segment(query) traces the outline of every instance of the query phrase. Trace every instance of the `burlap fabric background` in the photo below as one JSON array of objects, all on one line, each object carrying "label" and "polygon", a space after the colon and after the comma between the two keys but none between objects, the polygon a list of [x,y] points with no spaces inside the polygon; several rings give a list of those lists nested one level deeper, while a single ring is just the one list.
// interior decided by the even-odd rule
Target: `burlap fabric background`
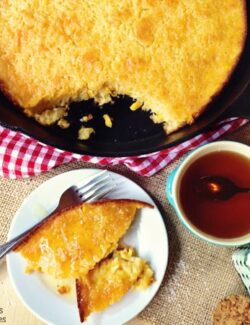
[{"label": "burlap fabric background", "polygon": [[[169,263],[165,277],[159,292],[147,308],[138,316],[141,324],[159,324],[173,325],[177,324],[190,325],[211,325],[212,310],[218,301],[229,294],[246,294],[244,287],[231,261],[233,249],[223,248],[209,245],[195,238],[183,228],[165,197],[165,184],[167,176],[179,161],[166,168],[154,177],[148,178],[140,177],[129,171],[124,167],[111,167],[110,170],[119,172],[129,177],[147,190],[161,206],[169,237],[170,249]],[[47,179],[69,170],[94,166],[80,162],[62,166],[42,175],[30,179],[20,180],[14,180],[0,179],[0,241],[4,243],[12,218],[24,199],[30,192]],[[226,139],[238,141],[250,145],[250,124],[229,135]],[[21,318],[19,324],[23,324]]]}]

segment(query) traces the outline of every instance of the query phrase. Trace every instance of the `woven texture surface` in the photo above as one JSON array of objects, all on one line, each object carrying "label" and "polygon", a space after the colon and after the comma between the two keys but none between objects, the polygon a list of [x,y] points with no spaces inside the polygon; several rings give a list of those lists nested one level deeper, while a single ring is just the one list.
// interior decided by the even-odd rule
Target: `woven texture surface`
[{"label": "woven texture surface", "polygon": [[[191,325],[211,325],[212,310],[219,300],[230,294],[247,294],[231,260],[233,249],[223,248],[209,245],[195,238],[185,230],[178,220],[173,210],[167,201],[165,195],[165,182],[168,175],[178,163],[178,160],[151,178],[145,178],[135,174],[123,166],[111,166],[110,170],[124,174],[139,184],[149,192],[160,205],[165,220],[170,242],[170,254],[168,268],[162,285],[156,296],[150,304],[138,317],[139,324],[151,325],[172,325],[176,324]],[[94,166],[83,162],[75,162],[66,164],[35,177],[21,180],[12,180],[0,178],[0,219],[1,223],[0,232],[0,241],[4,242],[12,219],[15,213],[27,195],[44,181],[54,176],[69,170]],[[224,139],[239,141],[250,145],[250,124],[247,124]]]}]

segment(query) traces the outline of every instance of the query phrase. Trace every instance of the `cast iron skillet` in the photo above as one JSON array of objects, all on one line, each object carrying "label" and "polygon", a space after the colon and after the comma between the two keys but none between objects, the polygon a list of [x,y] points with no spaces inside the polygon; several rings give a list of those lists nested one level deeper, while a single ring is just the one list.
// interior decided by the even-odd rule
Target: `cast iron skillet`
[{"label": "cast iron skillet", "polygon": [[[125,96],[117,99],[113,105],[107,104],[101,108],[96,106],[91,100],[84,102],[72,104],[68,118],[71,123],[71,127],[65,131],[57,127],[43,127],[33,120],[23,115],[19,109],[15,107],[0,93],[0,124],[11,129],[20,131],[44,143],[66,150],[77,153],[99,156],[119,157],[124,156],[131,156],[151,153],[160,150],[165,149],[182,142],[209,128],[214,121],[228,117],[250,117],[250,86],[248,87],[250,79],[250,33],[248,33],[245,47],[240,60],[233,74],[221,93],[209,104],[205,112],[196,121],[193,125],[187,126],[172,134],[166,135],[163,130],[161,125],[153,124],[149,117],[149,114],[140,110],[133,112],[128,109],[133,100]],[[81,141],[77,140],[77,133],[81,124],[78,120],[87,113],[93,113],[94,119],[87,124],[96,130],[96,135],[88,141]],[[112,116],[114,121],[111,129],[105,127],[102,116],[105,112]],[[250,15],[249,4],[247,4],[247,17],[248,23],[250,26]]]}]

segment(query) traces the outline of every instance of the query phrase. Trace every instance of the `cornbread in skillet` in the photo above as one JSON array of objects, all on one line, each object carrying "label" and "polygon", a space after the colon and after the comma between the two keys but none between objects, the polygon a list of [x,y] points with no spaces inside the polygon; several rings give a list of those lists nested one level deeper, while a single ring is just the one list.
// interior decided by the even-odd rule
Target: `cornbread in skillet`
[{"label": "cornbread in skillet", "polygon": [[2,90],[8,96],[28,114],[33,116],[51,108],[66,106],[71,102],[93,98],[100,104],[111,101],[111,96],[126,94],[143,104],[142,109],[151,110],[153,121],[164,122],[166,132],[172,132],[187,123],[192,123],[210,101],[222,88],[229,78],[243,49],[247,29],[246,14],[246,4],[244,0],[164,0],[160,1],[148,0],[108,0],[100,1],[70,0],[66,1],[60,0],[49,1],[45,0],[0,0],[0,77]]},{"label": "cornbread in skillet", "polygon": [[28,261],[27,270],[29,272],[36,271],[45,273],[55,278],[75,278],[86,275],[99,262],[117,248],[118,242],[128,229],[135,217],[138,209],[152,206],[143,202],[132,200],[110,200],[108,201],[89,203],[85,203],[56,214],[47,220],[38,228],[31,233],[16,249]]},{"label": "cornbread in skillet", "polygon": [[131,289],[141,290],[147,288],[154,280],[153,272],[149,266],[144,260],[137,256],[132,248],[125,248],[120,250],[116,250],[111,257],[105,259],[92,270],[84,277],[76,280],[76,286],[78,307],[81,321],[83,322],[92,312],[98,312],[104,310],[110,305],[118,301]]}]

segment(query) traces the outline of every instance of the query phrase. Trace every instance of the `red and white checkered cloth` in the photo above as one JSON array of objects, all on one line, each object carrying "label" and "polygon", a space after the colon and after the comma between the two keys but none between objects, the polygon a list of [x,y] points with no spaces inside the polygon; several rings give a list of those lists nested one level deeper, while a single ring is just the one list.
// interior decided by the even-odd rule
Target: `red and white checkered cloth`
[{"label": "red and white checkered cloth", "polygon": [[134,172],[144,176],[151,176],[153,175],[182,155],[200,145],[216,140],[222,136],[237,129],[248,122],[248,120],[239,118],[230,118],[214,125],[207,133],[200,134],[191,139],[180,144],[165,150],[148,155],[133,157],[112,158],[108,157],[93,157],[86,155],[77,154],[61,150],[41,143],[21,133],[10,130],[0,126],[0,175],[4,177],[12,179],[30,177],[42,173],[62,164],[77,161],[81,161],[88,162],[102,166],[122,164],[126,166]]}]

